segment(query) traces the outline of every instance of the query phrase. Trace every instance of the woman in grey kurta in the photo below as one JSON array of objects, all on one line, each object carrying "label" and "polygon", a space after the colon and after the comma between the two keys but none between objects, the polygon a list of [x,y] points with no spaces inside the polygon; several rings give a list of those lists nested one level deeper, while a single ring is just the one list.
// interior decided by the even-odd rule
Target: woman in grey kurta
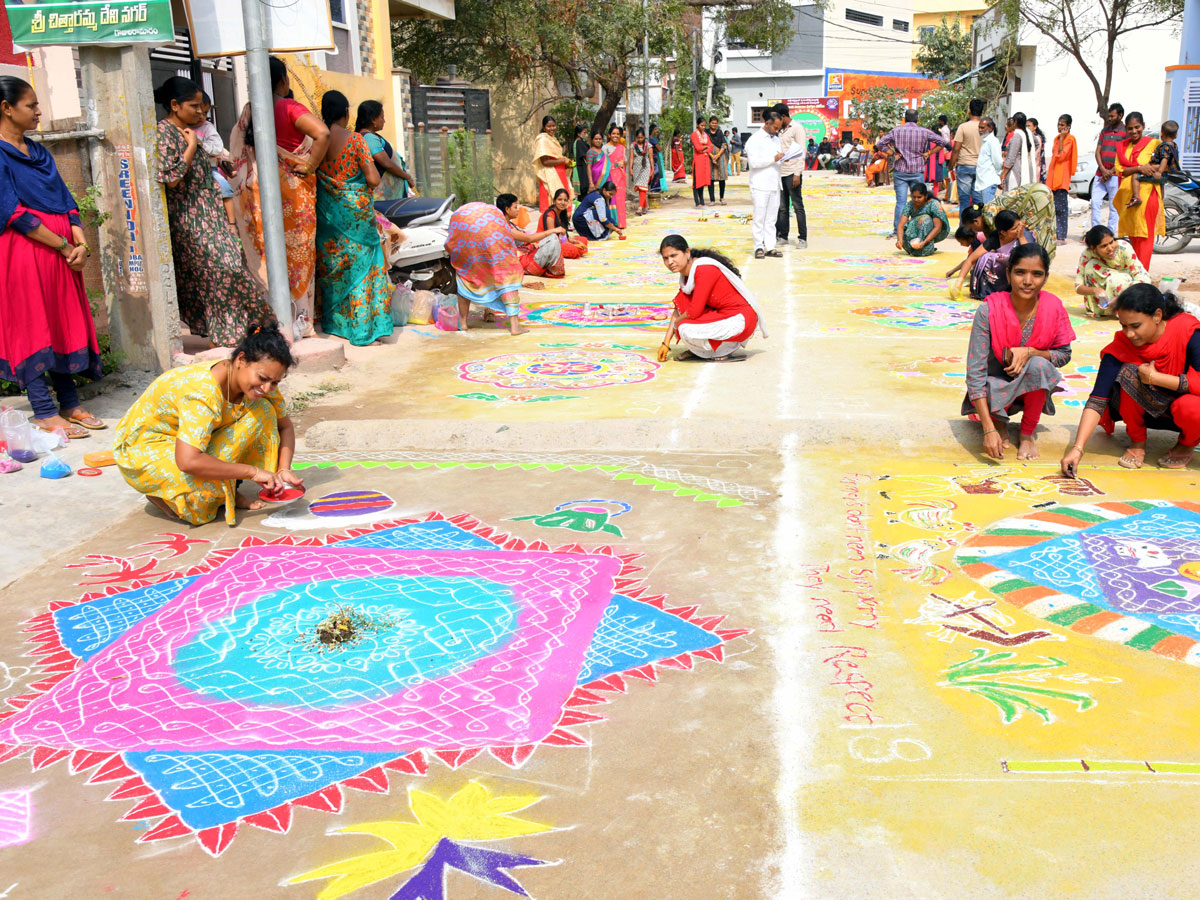
[{"label": "woman in grey kurta", "polygon": [[629,178],[638,191],[639,202],[638,209],[638,215],[644,215],[648,207],[648,193],[653,165],[653,147],[647,142],[644,130],[639,127],[629,153]]},{"label": "woman in grey kurta", "polygon": [[1034,434],[1042,413],[1055,414],[1052,393],[1064,390],[1059,370],[1071,360],[1071,342],[1075,336],[1060,299],[1042,290],[1049,272],[1049,258],[1040,244],[1021,244],[1010,257],[1008,272],[1012,290],[991,294],[975,313],[970,337],[966,368],[967,392],[961,407],[961,415],[976,414],[982,426],[985,453],[997,459],[1003,458],[1003,450],[1011,445],[1007,437],[1008,416],[1017,409],[1023,410],[1018,461],[1038,457]]}]

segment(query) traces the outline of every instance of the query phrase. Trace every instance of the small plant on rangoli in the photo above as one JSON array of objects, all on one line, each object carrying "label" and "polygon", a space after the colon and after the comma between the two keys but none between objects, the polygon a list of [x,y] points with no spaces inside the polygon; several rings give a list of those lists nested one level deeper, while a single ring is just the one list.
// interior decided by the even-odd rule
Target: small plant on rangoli
[{"label": "small plant on rangoli", "polygon": [[1044,702],[1056,700],[1074,704],[1079,712],[1083,712],[1095,706],[1097,701],[1088,694],[1011,683],[1031,673],[1043,673],[1068,666],[1064,660],[1054,657],[1042,657],[1040,662],[1015,662],[1016,653],[1004,651],[989,652],[982,648],[974,648],[968,658],[947,668],[943,673],[947,678],[938,686],[964,689],[991,702],[999,708],[1004,723],[1009,724],[1028,711],[1038,716],[1048,725],[1054,716]]}]

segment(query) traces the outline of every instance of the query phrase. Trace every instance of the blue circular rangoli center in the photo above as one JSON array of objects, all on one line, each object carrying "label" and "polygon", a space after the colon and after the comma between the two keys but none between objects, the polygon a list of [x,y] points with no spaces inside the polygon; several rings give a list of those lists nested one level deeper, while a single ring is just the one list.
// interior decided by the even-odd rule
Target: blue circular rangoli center
[{"label": "blue circular rangoli center", "polygon": [[[325,707],[374,701],[437,678],[462,671],[506,645],[518,627],[519,607],[509,586],[478,578],[388,576],[384,577],[333,579],[289,586],[261,596],[219,620],[209,623],[177,652],[174,667],[182,685],[210,697],[250,705]],[[379,626],[365,629],[349,644],[323,645],[316,639],[316,627],[339,607],[347,607]]]}]

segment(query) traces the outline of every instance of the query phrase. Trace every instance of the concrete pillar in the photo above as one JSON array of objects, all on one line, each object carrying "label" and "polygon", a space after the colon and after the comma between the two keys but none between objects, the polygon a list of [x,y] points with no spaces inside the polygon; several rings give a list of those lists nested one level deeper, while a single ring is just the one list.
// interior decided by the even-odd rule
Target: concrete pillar
[{"label": "concrete pillar", "polygon": [[106,47],[84,45],[79,50],[88,125],[105,133],[103,140],[93,142],[92,162],[93,178],[103,188],[103,208],[112,216],[101,230],[100,250],[111,338],[130,366],[161,372],[171,367],[173,355],[181,350],[180,327],[171,244],[163,188],[153,175],[157,168],[157,124],[148,51],[144,46]]}]

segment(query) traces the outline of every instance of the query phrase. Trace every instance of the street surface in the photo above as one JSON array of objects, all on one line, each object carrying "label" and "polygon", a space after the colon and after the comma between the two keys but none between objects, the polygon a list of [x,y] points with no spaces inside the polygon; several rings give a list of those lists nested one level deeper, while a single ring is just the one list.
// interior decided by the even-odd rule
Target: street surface
[{"label": "street surface", "polygon": [[[944,274],[960,257],[953,240],[931,259],[904,258],[888,240],[893,192],[818,172],[805,179],[810,248],[752,260],[745,183],[730,185],[728,206],[694,210],[684,198],[631,223],[628,241],[599,244],[560,281],[521,292],[531,331],[520,338],[481,324],[465,335],[411,326],[396,344],[356,354],[340,374],[294,380],[290,392],[333,386],[300,414],[305,499],[190,530],[152,513],[115,473],[26,486],[25,505],[10,502],[19,556],[2,599],[11,626],[0,635],[0,761],[0,896],[20,900],[116,897],[145,900],[498,898],[526,893],[540,900],[1193,897],[1198,865],[1179,824],[1198,810],[1200,514],[1195,470],[1119,469],[1125,434],[1094,438],[1076,480],[1057,471],[1113,324],[1088,321],[1062,274],[1047,286],[1066,301],[1078,335],[1056,417],[1043,419],[1037,462],[996,464],[981,455],[979,426],[958,418],[968,329],[976,304],[949,301]],[[671,231],[731,255],[762,302],[770,338],[753,340],[744,362],[723,365],[654,361],[675,287],[656,250]],[[342,650],[317,640],[313,626],[338,607],[353,620],[354,639]],[[69,541],[44,532],[72,503],[87,508]],[[1173,442],[1152,432],[1149,461]],[[411,597],[403,615],[389,597]]]}]

